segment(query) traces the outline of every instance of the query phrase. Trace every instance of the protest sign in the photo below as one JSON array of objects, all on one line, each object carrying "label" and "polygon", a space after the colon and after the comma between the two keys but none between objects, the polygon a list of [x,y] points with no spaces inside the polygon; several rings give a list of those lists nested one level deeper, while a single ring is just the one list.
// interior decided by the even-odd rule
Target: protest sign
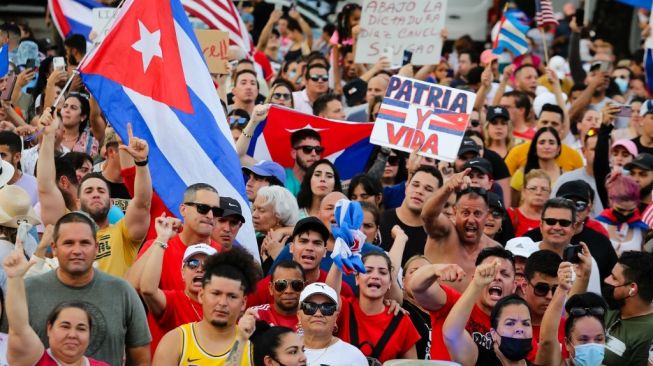
[{"label": "protest sign", "polygon": [[217,30],[209,30],[197,29],[195,32],[210,73],[215,74],[227,74],[227,55],[229,43],[229,37],[228,33]]},{"label": "protest sign", "polygon": [[419,148],[419,154],[437,159],[451,162],[456,158],[476,97],[474,93],[439,85],[397,76],[393,76],[390,81],[377,116],[370,140],[374,144],[409,152]]},{"label": "protest sign", "polygon": [[413,51],[412,64],[417,65],[430,65],[439,63],[443,41],[440,34],[445,24],[445,19],[447,0],[430,0],[386,1],[364,0],[361,17],[361,31],[357,39],[357,43],[355,59],[356,63],[375,63],[379,58],[390,51],[393,56],[391,61],[393,65],[402,65],[403,50]]},{"label": "protest sign", "polygon": [[111,20],[118,9],[109,7],[103,7],[99,8],[93,8],[92,11],[92,30],[89,35],[89,39],[95,43],[102,41],[106,35],[110,31],[110,27],[107,27],[107,23]]}]

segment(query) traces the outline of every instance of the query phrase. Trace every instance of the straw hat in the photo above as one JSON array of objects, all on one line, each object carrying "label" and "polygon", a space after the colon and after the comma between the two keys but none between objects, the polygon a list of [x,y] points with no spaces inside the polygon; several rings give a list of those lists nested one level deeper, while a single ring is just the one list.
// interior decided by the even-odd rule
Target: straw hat
[{"label": "straw hat", "polygon": [[23,189],[15,185],[8,185],[0,189],[0,226],[3,226],[13,228],[17,228],[21,222],[26,222],[32,225],[41,224],[40,220],[34,211],[31,204],[31,199],[28,193]]}]

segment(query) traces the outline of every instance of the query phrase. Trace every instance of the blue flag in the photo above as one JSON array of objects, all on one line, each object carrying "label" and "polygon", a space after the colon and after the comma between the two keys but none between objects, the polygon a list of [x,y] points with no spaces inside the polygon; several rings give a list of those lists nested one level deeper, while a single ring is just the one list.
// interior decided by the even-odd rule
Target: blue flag
[{"label": "blue flag", "polygon": [[4,43],[0,49],[0,77],[4,77],[9,71],[9,48],[8,43]]}]

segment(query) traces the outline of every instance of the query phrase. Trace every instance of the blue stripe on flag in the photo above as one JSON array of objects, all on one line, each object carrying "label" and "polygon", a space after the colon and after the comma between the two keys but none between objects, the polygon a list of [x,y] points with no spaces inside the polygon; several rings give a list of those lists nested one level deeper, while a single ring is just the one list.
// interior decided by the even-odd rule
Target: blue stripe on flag
[{"label": "blue stripe on flag", "polygon": [[384,97],[382,103],[397,107],[406,108],[406,109],[409,108],[409,103],[390,98]]},{"label": "blue stripe on flag", "polygon": [[428,129],[434,131],[441,132],[458,136],[463,136],[465,132],[466,131],[458,131],[451,129],[446,128],[438,126],[429,125]]},{"label": "blue stripe on flag", "polygon": [[80,34],[84,36],[87,40],[92,28],[90,25],[78,22],[71,18],[64,15],[66,20],[69,24],[71,30],[70,31],[66,36],[67,37],[73,34]]},{"label": "blue stripe on flag", "polygon": [[106,5],[104,5],[93,0],[73,0],[76,2],[90,9],[96,8],[99,7],[106,7]]},{"label": "blue stripe on flag", "polygon": [[9,71],[9,48],[8,43],[6,43],[1,46],[0,51],[0,77],[4,77]]},{"label": "blue stripe on flag", "polygon": [[254,151],[259,137],[261,137],[262,133],[267,121],[267,119],[266,119],[260,123],[259,124],[255,129],[251,139],[247,150],[247,154],[251,157],[255,156],[254,155]]},{"label": "blue stripe on flag", "polygon": [[650,0],[616,0],[622,3],[636,7],[645,8],[643,9],[650,10],[652,7],[652,1]]},{"label": "blue stripe on flag", "polygon": [[377,116],[377,120],[381,119],[384,120],[400,123],[404,123],[405,122],[405,118],[402,118],[385,114],[379,113]]},{"label": "blue stripe on flag", "polygon": [[354,176],[363,172],[374,147],[374,145],[370,144],[368,139],[364,139],[343,150],[343,153],[335,159],[334,164],[337,168],[341,179],[345,180],[353,178]]},{"label": "blue stripe on flag", "polygon": [[204,54],[199,44],[194,31],[189,21],[181,3],[181,1],[170,1],[173,17],[178,25],[181,27],[192,41],[199,54]]},{"label": "blue stripe on flag", "polygon": [[644,62],[646,85],[649,92],[653,91],[653,50],[649,48],[645,49]]}]

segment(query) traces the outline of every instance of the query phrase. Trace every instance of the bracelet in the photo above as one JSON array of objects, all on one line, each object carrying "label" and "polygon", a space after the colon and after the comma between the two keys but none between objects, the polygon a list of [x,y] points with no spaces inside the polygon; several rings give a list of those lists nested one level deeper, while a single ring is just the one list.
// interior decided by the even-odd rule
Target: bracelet
[{"label": "bracelet", "polygon": [[242,135],[246,137],[251,139],[253,137],[252,135],[248,135],[243,129],[242,134]]},{"label": "bracelet", "polygon": [[165,250],[166,249],[168,248],[168,244],[158,240],[156,240],[152,243],[155,244],[156,244],[160,247]]},{"label": "bracelet", "polygon": [[144,159],[146,160],[140,161],[135,161],[135,165],[138,166],[142,167],[147,165],[149,161],[149,158]]}]

